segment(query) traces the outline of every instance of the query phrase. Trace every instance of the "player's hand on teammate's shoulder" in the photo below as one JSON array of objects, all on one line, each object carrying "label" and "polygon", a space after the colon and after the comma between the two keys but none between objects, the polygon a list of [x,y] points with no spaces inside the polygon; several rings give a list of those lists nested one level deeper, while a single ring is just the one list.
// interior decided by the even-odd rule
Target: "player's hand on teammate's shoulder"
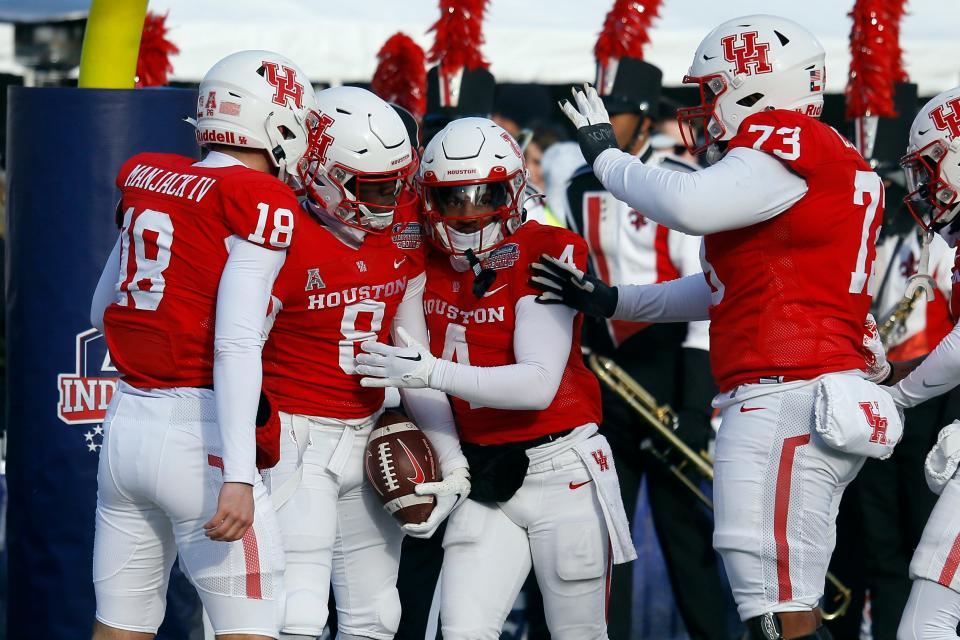
[{"label": "player's hand on teammate's shoulder", "polygon": [[241,539],[254,520],[254,499],[251,485],[239,482],[226,482],[222,485],[219,495],[217,512],[204,526],[205,535],[212,540],[230,542]]},{"label": "player's hand on teammate's shoulder", "polygon": [[397,334],[402,345],[394,346],[370,340],[361,343],[362,352],[357,355],[355,361],[355,373],[365,376],[360,380],[362,387],[426,388],[430,386],[430,375],[433,371],[436,360],[427,346],[421,344],[409,335],[404,328],[400,327]]},{"label": "player's hand on teammate's shoulder", "polygon": [[591,316],[612,317],[617,308],[618,294],[617,289],[590,275],[586,274],[575,266],[543,253],[537,262],[531,263],[530,267],[534,275],[529,280],[530,285],[542,291],[535,300],[542,304],[563,304]]}]

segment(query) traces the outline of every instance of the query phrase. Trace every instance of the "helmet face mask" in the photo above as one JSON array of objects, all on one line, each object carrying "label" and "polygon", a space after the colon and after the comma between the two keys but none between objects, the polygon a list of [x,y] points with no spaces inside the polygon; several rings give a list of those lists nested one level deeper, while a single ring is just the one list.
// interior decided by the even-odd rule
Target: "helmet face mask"
[{"label": "helmet face mask", "polygon": [[455,185],[425,186],[422,190],[425,214],[429,236],[440,249],[453,255],[463,255],[468,248],[476,254],[486,254],[497,246],[519,226],[518,203],[520,192],[514,192],[516,180],[505,180]]},{"label": "helmet face mask", "polygon": [[472,117],[455,120],[435,135],[426,148],[416,181],[421,200],[426,235],[439,250],[454,256],[466,256],[467,249],[480,258],[502,245],[521,223],[522,201],[526,184],[526,170],[520,146],[508,133],[489,119]]},{"label": "helmet face mask", "polygon": [[941,166],[949,151],[945,143],[940,140],[934,140],[922,149],[904,156],[900,162],[906,177],[908,193],[904,202],[912,216],[925,231],[936,231],[950,224],[955,218],[960,207],[957,207],[958,190],[942,177]]},{"label": "helmet face mask", "polygon": [[960,212],[960,87],[942,93],[927,102],[915,117],[910,129],[907,151],[899,163],[905,174],[907,194],[904,199],[904,203],[921,228],[927,231],[941,231],[946,228],[955,226]]},{"label": "helmet face mask", "polygon": [[396,208],[413,205],[416,195],[409,187],[411,178],[417,167],[416,156],[401,118],[390,105],[368,91],[354,87],[335,87],[318,93],[318,109],[307,115],[308,146],[298,166],[298,175],[310,200],[342,223],[366,233],[383,233],[391,226]]},{"label": "helmet face mask", "polygon": [[[700,93],[700,104],[696,106],[677,109],[677,118],[684,143],[689,151],[695,155],[702,153],[711,145],[722,139],[726,131],[722,121],[716,117],[718,99],[727,91],[728,84],[723,73],[700,77],[684,76],[683,84],[698,84]],[[703,131],[703,142],[698,142],[698,131]]]}]

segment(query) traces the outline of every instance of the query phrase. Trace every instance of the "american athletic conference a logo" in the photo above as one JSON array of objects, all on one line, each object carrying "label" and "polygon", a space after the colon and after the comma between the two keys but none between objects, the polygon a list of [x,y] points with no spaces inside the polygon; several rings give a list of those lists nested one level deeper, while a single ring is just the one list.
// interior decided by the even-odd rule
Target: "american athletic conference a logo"
[{"label": "american athletic conference a logo", "polygon": [[945,104],[939,105],[930,112],[929,116],[934,125],[938,130],[945,131],[950,139],[952,140],[960,136],[960,96],[949,101]]},{"label": "american athletic conference a logo", "polygon": [[733,35],[722,38],[721,43],[725,60],[734,63],[736,73],[749,75],[773,72],[773,68],[768,59],[768,55],[770,47],[769,43],[757,43],[758,31],[752,31],[739,34],[742,43],[738,45],[736,41],[739,35]]},{"label": "american athletic conference a logo", "polygon": [[73,373],[62,373],[57,376],[59,393],[58,416],[67,425],[93,425],[84,432],[84,442],[89,452],[97,452],[102,444],[103,429],[102,424],[109,404],[118,383],[117,370],[112,364],[103,334],[98,329],[89,329],[76,335],[75,368]]}]

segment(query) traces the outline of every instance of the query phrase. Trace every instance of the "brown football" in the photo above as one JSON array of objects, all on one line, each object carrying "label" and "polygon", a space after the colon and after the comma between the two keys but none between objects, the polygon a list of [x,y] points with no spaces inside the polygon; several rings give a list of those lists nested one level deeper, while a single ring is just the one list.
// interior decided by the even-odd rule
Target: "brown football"
[{"label": "brown football", "polygon": [[428,440],[419,428],[403,415],[395,412],[385,412],[378,420],[368,440],[365,458],[365,468],[367,479],[374,488],[385,509],[404,524],[418,524],[425,521],[433,509],[436,500],[434,496],[417,496],[414,489],[417,484],[438,481],[437,468],[433,450]]}]

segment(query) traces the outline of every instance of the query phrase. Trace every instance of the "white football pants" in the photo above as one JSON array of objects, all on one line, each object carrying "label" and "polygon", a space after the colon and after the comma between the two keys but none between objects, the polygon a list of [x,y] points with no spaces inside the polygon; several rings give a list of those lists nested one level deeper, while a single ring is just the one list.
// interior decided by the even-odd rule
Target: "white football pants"
[{"label": "white football pants", "polygon": [[960,511],[960,477],[955,476],[944,488],[928,520],[910,566],[910,576],[914,581],[910,597],[898,630],[898,640],[928,640],[957,639],[956,631],[960,618]]},{"label": "white football pants", "polygon": [[399,624],[400,602],[396,585],[403,534],[398,522],[383,509],[373,489],[365,480],[363,464],[367,439],[379,414],[351,423],[329,419],[281,413],[281,455],[279,464],[267,474],[266,482],[271,493],[283,492],[285,483],[296,476],[300,453],[295,433],[310,434],[302,455],[302,476],[291,497],[277,509],[286,557],[285,583],[287,595],[283,632],[290,635],[320,636],[327,621],[329,588],[332,580],[337,607],[340,633],[381,640],[392,640]]},{"label": "white football pants", "polygon": [[605,640],[610,556],[607,527],[595,489],[586,468],[574,450],[570,449],[554,457],[530,466],[522,486],[508,502],[483,504],[469,499],[449,517],[444,542],[444,556],[441,577],[441,625],[444,640],[498,640],[502,626],[532,565],[543,596],[546,621],[552,638],[556,640]]},{"label": "white football pants", "polygon": [[216,512],[222,479],[222,450],[212,391],[197,389],[157,390],[155,397],[121,383],[111,402],[104,423],[105,432],[99,462],[93,575],[97,604],[97,620],[110,627],[154,634],[164,618],[166,589],[172,565],[179,551],[181,568],[197,590],[217,634],[251,634],[278,638],[283,598],[282,582],[283,564],[279,530],[270,499],[258,475],[253,490],[255,505],[254,523],[241,540],[229,543],[208,540],[202,527]]},{"label": "white football pants", "polygon": [[715,512],[714,548],[721,554],[742,621],[770,612],[805,611],[817,606],[823,594],[825,576],[836,539],[836,518],[843,491],[860,470],[865,458],[836,451],[824,443],[814,429],[814,384],[789,384],[788,388],[728,404],[723,409],[716,443],[714,492]]}]

